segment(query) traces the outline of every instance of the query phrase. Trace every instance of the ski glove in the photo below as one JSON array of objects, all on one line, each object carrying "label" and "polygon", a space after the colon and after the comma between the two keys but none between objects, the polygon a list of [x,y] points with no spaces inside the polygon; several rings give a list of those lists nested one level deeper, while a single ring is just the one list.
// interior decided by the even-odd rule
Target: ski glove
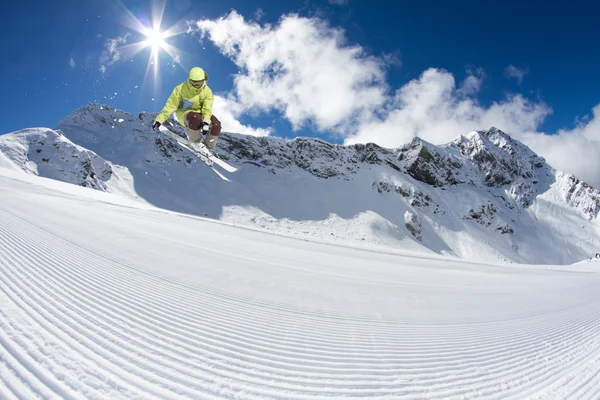
[{"label": "ski glove", "polygon": [[157,121],[156,120],[152,126],[152,129],[156,131],[157,130],[158,130],[161,125],[161,123]]},{"label": "ski glove", "polygon": [[210,123],[206,122],[203,122],[202,129],[202,133],[207,135],[210,129]]}]

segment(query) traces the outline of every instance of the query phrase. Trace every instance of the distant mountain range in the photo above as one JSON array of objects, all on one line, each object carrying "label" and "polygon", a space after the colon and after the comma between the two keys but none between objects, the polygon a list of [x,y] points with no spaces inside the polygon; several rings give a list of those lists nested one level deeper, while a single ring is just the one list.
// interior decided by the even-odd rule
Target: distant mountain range
[{"label": "distant mountain range", "polygon": [[91,104],[69,114],[56,129],[32,128],[0,136],[0,149],[5,161],[28,173],[139,199],[165,209],[203,216],[280,233],[353,246],[382,246],[393,249],[452,255],[472,260],[562,264],[580,261],[600,252],[600,192],[570,174],[557,171],[526,146],[498,129],[470,132],[445,145],[437,146],[417,138],[397,149],[385,149],[372,143],[347,146],[335,145],[313,138],[284,139],[223,133],[217,148],[218,155],[240,169],[229,176],[234,182],[223,182],[190,153],[172,140],[150,129],[154,114],[133,115],[103,105]]}]

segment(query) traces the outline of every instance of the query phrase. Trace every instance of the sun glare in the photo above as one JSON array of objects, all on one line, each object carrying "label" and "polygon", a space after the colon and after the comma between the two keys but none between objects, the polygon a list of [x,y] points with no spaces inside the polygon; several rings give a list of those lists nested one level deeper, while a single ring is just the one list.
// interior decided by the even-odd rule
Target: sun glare
[{"label": "sun glare", "polygon": [[152,51],[156,51],[167,46],[164,40],[166,37],[165,33],[158,30],[154,30],[146,29],[144,33],[146,37],[144,44],[151,47]]},{"label": "sun glare", "polygon": [[149,26],[146,25],[138,18],[118,0],[116,4],[119,4],[124,12],[121,14],[124,19],[124,25],[138,32],[143,36],[143,40],[120,47],[120,50],[127,51],[129,57],[133,58],[138,53],[146,49],[150,49],[144,84],[151,73],[153,77],[155,89],[158,85],[159,73],[160,54],[167,54],[171,60],[166,62],[183,67],[180,63],[180,55],[182,50],[175,47],[167,42],[168,39],[181,34],[185,32],[186,24],[181,23],[177,23],[165,29],[161,29],[166,2],[166,0],[156,0],[151,0],[152,12],[151,18],[142,15],[142,20],[150,22]]}]

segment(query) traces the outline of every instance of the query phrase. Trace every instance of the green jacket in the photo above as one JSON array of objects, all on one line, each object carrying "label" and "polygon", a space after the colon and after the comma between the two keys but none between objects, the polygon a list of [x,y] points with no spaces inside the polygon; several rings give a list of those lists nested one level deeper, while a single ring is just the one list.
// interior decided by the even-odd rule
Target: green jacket
[{"label": "green jacket", "polygon": [[210,123],[211,120],[214,97],[211,89],[206,85],[199,89],[194,88],[188,81],[186,81],[175,87],[173,91],[167,100],[165,105],[155,120],[162,124],[168,119],[173,112],[176,112],[177,119],[181,124],[185,126],[184,116],[186,112],[190,111],[201,112],[203,121]]}]

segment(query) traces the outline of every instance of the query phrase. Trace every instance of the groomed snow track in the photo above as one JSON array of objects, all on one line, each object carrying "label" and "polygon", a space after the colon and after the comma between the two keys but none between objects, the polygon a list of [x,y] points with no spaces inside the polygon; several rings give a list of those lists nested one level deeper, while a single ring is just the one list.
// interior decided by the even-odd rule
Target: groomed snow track
[{"label": "groomed snow track", "polygon": [[0,176],[0,399],[312,399],[316,398],[461,399],[600,399],[600,281],[597,274],[469,264],[458,261],[380,253],[307,242],[229,226],[164,211],[112,204],[108,195],[87,198],[83,188],[69,192],[68,186],[46,187]]}]

